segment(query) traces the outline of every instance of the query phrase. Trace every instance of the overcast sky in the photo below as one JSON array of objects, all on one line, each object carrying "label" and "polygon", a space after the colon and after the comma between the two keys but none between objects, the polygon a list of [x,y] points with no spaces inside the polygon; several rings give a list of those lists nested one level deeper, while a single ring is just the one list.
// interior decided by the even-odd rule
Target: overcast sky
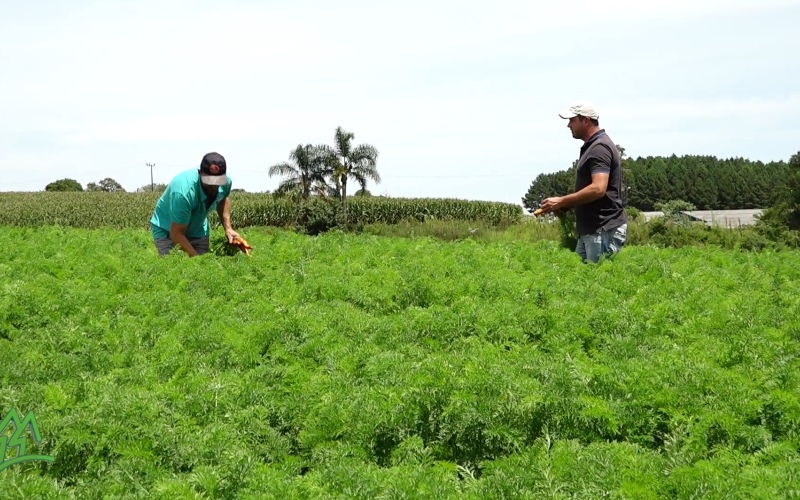
[{"label": "overcast sky", "polygon": [[786,159],[800,150],[800,0],[679,0],[652,2],[629,0],[546,2],[503,0],[476,2],[427,0],[311,2],[230,1],[110,1],[0,0],[0,146],[6,174],[0,178],[0,191],[42,190],[48,182],[69,176],[85,185],[111,176],[130,191],[150,182],[150,162],[157,182],[167,182],[180,171],[197,167],[204,153],[217,150],[227,158],[235,187],[257,192],[276,187],[280,179],[267,177],[268,166],[285,160],[298,144],[332,143],[337,125],[355,133],[355,143],[370,143],[378,149],[382,184],[368,186],[373,193],[404,197],[450,197],[518,203],[537,174],[566,169],[577,156],[580,142],[573,139],[557,113],[574,101],[588,98],[600,109],[602,126],[632,156],[700,154],[768,161]]}]

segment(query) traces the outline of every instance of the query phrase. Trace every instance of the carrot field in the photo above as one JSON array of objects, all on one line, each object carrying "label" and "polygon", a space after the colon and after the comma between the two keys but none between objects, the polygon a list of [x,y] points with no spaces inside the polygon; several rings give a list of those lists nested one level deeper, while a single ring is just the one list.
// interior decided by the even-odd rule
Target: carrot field
[{"label": "carrot field", "polygon": [[249,227],[240,232],[254,246],[253,255],[214,253],[191,259],[181,253],[158,259],[148,231],[138,228],[2,227],[0,241],[0,419],[12,410],[35,414],[42,440],[28,440],[27,453],[53,456],[53,462],[29,461],[0,470],[0,498],[284,499],[317,498],[543,499],[800,498],[800,252],[743,252],[697,247],[674,249],[632,245],[611,261],[586,266],[556,241],[512,242],[448,241],[330,232],[314,237],[278,229]]}]

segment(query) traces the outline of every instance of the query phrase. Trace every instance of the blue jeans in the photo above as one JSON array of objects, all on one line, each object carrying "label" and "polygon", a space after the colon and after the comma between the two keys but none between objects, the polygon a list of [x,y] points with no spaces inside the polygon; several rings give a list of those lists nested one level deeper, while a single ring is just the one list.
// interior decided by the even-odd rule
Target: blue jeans
[{"label": "blue jeans", "polygon": [[584,262],[589,261],[595,263],[599,261],[601,256],[609,257],[619,252],[626,243],[627,239],[627,223],[618,227],[605,231],[593,234],[585,235],[579,237],[575,250]]}]

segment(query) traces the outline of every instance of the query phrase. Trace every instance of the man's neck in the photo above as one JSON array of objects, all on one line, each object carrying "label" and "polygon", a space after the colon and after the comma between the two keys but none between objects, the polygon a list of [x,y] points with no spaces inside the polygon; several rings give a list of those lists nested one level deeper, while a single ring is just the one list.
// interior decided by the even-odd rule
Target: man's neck
[{"label": "man's neck", "polygon": [[584,143],[585,142],[589,141],[596,133],[601,131],[602,129],[598,126],[594,126],[588,130],[587,131],[585,136],[583,139]]}]

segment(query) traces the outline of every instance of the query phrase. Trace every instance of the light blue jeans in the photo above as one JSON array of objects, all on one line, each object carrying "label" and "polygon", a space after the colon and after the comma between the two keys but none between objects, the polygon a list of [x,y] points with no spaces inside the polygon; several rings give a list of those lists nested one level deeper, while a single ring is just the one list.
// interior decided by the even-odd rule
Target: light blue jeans
[{"label": "light blue jeans", "polygon": [[598,233],[581,236],[579,238],[575,250],[584,262],[590,262],[597,263],[603,255],[609,257],[619,252],[626,243],[627,239],[627,223],[610,230]]}]

